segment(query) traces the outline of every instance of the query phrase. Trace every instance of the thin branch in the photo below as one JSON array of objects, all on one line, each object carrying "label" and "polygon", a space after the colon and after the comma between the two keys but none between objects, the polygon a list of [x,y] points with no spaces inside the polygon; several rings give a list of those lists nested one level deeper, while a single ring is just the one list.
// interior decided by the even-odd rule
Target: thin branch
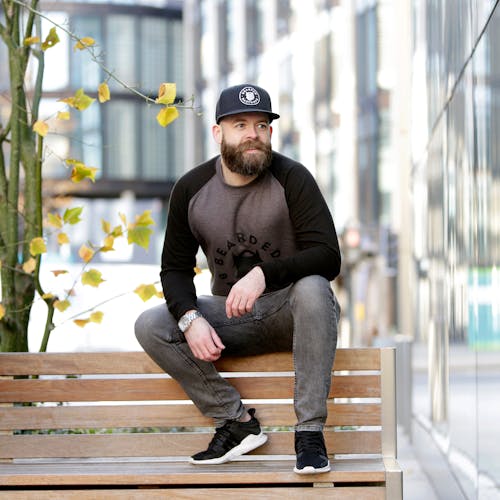
[{"label": "thin branch", "polygon": [[[157,104],[155,100],[126,83],[120,78],[115,75],[112,70],[106,67],[95,51],[94,47],[84,44],[82,44],[85,50],[90,54],[90,58],[108,75],[108,79],[111,78],[123,88],[136,95],[148,103]],[[19,0],[11,0],[16,4],[26,9],[40,17],[48,21],[55,26],[66,33],[70,38],[76,42],[81,42],[81,38],[76,35],[71,31],[63,26],[62,26],[32,7],[27,5]],[[179,103],[174,106],[178,108],[193,109],[193,106],[186,106]]]}]

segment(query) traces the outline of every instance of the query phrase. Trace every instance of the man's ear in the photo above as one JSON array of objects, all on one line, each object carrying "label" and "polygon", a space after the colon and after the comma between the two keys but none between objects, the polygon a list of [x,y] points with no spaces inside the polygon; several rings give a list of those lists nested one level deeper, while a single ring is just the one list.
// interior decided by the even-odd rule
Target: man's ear
[{"label": "man's ear", "polygon": [[212,127],[212,133],[214,140],[218,143],[216,144],[221,144],[222,140],[222,131],[220,125],[216,124],[215,123]]},{"label": "man's ear", "polygon": [[270,124],[269,129],[270,138],[271,136],[272,138],[273,128]]}]

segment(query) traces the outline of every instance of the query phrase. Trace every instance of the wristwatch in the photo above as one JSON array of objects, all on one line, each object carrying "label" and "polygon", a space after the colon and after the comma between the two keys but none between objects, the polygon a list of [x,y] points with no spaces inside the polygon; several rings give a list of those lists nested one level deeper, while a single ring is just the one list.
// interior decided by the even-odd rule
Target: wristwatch
[{"label": "wristwatch", "polygon": [[178,323],[179,328],[183,333],[189,328],[191,324],[195,319],[203,317],[201,313],[196,310],[185,313],[182,317],[181,317]]}]

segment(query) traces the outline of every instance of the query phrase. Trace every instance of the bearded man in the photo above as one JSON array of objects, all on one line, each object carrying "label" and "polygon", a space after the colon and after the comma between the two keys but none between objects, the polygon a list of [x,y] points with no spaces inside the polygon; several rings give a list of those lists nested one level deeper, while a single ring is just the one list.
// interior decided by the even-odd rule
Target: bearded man
[{"label": "bearded man", "polygon": [[[236,389],[217,372],[213,362],[225,355],[247,356],[270,352],[293,351],[295,367],[295,448],[297,459],[294,471],[300,474],[328,472],[330,467],[322,431],[327,417],[327,402],[336,347],[340,309],[330,283],[340,272],[341,257],[333,219],[313,177],[302,164],[271,150],[272,122],[280,116],[272,111],[270,95],[258,85],[242,84],[223,90],[217,103],[212,133],[221,154],[196,167],[179,179],[172,191],[160,273],[166,304],[143,312],[135,324],[136,336],[146,352],[170,375],[177,380],[202,413],[215,419],[216,432],[206,450],[193,455],[189,460],[194,464],[221,464],[263,445],[267,439],[252,408],[246,409]],[[199,246],[205,253],[211,275],[212,296],[197,296],[193,280]]]}]

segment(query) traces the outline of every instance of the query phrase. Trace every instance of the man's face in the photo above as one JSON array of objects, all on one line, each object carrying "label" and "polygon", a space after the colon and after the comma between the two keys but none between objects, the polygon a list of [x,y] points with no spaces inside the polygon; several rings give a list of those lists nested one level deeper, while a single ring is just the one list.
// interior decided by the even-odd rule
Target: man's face
[{"label": "man's face", "polygon": [[272,131],[267,115],[263,113],[242,113],[237,115],[233,115],[222,119],[216,137],[221,146],[221,155],[225,166],[234,173],[246,176],[258,175],[270,165],[272,156],[271,143],[271,135]]}]

